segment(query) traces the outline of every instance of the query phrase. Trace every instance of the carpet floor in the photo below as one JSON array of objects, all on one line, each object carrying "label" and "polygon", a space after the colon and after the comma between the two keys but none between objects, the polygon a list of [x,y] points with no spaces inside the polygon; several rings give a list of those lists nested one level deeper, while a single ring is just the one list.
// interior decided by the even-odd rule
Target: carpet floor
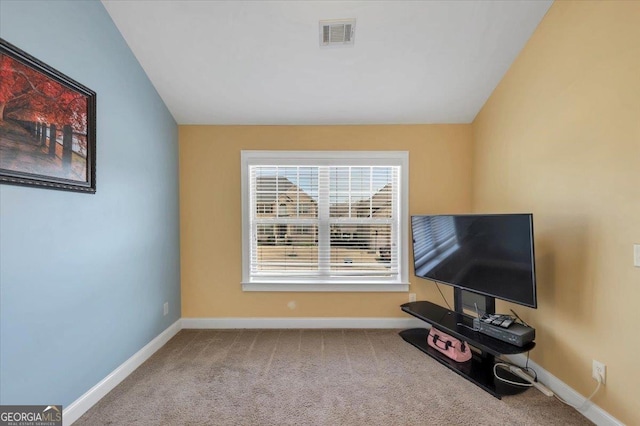
[{"label": "carpet floor", "polygon": [[435,361],[401,339],[395,330],[182,330],[142,365],[79,419],[74,425],[401,425],[587,425],[592,424],[575,410],[532,389],[518,395],[497,399]]}]

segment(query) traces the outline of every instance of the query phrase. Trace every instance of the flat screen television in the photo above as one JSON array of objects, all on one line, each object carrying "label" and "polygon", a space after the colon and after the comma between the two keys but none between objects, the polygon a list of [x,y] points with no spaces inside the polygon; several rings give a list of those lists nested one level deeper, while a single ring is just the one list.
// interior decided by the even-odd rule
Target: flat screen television
[{"label": "flat screen television", "polygon": [[415,276],[450,285],[474,293],[508,301],[533,308],[537,308],[533,229],[533,214],[475,214],[473,215],[416,215],[411,217]]}]

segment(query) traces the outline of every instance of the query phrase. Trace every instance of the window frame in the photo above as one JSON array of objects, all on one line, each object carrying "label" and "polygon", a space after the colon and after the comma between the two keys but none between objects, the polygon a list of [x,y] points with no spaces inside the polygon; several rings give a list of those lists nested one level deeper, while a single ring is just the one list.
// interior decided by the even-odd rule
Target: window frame
[{"label": "window frame", "polygon": [[[315,292],[407,292],[409,288],[409,208],[408,204],[409,172],[409,160],[407,151],[279,151],[241,150],[242,251],[242,290],[276,292],[280,291]],[[251,250],[251,228],[250,181],[249,170],[250,166],[275,165],[282,166],[391,166],[400,167],[398,183],[399,214],[398,275],[396,279],[377,280],[370,277],[364,277],[360,280],[351,279],[343,281],[335,279],[328,280],[307,278],[284,280],[276,278],[255,280],[251,276],[250,254]]]}]

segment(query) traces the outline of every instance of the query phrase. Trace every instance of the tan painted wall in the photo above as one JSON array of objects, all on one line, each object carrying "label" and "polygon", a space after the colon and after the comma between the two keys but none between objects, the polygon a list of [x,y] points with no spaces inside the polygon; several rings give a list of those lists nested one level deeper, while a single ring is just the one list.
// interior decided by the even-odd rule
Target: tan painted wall
[{"label": "tan painted wall", "polygon": [[[241,291],[241,226],[240,151],[244,149],[279,150],[408,150],[410,161],[410,213],[469,212],[471,207],[472,125],[416,125],[412,126],[181,126],[179,130],[180,160],[182,317],[408,317],[400,311],[399,305],[408,301],[408,293],[261,293]],[[438,300],[439,296],[432,284],[411,276],[411,291],[417,293],[420,299]],[[295,301],[296,309],[289,309],[288,303]]]},{"label": "tan painted wall", "polygon": [[640,269],[633,266],[633,243],[640,243],[640,2],[576,2],[558,1],[552,7],[526,46],[473,123],[475,147],[473,200],[475,212],[533,211],[537,246],[539,310],[517,308],[519,312],[537,328],[537,347],[530,355],[541,366],[584,395],[589,395],[596,385],[591,376],[591,360],[596,359],[607,364],[607,384],[594,400],[598,405],[626,424],[640,424],[640,411],[637,406],[640,395],[640,338],[638,308],[640,301]]}]

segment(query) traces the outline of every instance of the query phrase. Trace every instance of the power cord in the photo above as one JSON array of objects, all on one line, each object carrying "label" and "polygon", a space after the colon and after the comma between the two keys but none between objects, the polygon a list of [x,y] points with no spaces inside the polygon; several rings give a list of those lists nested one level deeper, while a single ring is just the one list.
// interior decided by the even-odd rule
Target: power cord
[{"label": "power cord", "polygon": [[452,310],[450,305],[449,304],[440,288],[438,283],[434,281],[435,284],[443,299],[449,310]]},{"label": "power cord", "polygon": [[[510,372],[527,382],[532,386],[538,389],[542,393],[549,397],[555,396],[553,392],[541,383],[536,380],[528,374],[521,368],[516,365],[509,363],[499,363],[502,368],[508,368]],[[507,382],[515,385],[529,387],[529,385],[522,382],[513,382],[509,381]],[[499,379],[506,382],[507,380],[496,375]],[[494,375],[496,371],[497,373],[497,370],[494,366]]]},{"label": "power cord", "polygon": [[[553,396],[559,401],[579,411],[584,411],[587,407],[588,404],[599,391],[603,383],[602,376],[598,375],[597,381],[598,383],[595,390],[579,405],[575,405],[568,402],[561,398],[553,392]],[[505,362],[496,362],[493,368],[494,376],[501,381],[513,385],[527,387],[531,387],[535,385],[532,383],[522,383],[509,380],[499,376],[496,369],[499,367],[509,370],[511,366],[516,367],[518,366],[514,364]],[[533,378],[535,382],[538,382],[537,377],[537,372],[528,366],[529,356],[529,352],[527,352],[527,361],[524,370],[533,372],[534,377]]]},{"label": "power cord", "polygon": [[495,363],[493,368],[494,376],[499,380],[506,383],[513,385],[527,387],[531,387],[534,385],[530,383],[525,383],[512,381],[501,377],[497,374],[497,367],[502,367],[508,370],[511,366],[515,366],[512,364],[501,362],[497,362],[499,363]]},{"label": "power cord", "polygon": [[524,370],[532,372],[534,376],[534,380],[537,381],[537,372],[532,368],[531,368],[528,366],[530,357],[530,351],[527,351],[527,357],[525,365]]}]

